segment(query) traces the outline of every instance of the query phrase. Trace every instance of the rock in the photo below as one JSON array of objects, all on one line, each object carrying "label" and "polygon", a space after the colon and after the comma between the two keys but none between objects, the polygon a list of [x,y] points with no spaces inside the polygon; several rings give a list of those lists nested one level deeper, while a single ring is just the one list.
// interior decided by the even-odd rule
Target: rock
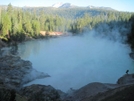
[{"label": "rock", "polygon": [[5,43],[0,39],[0,49],[2,47],[6,47],[8,45]]},{"label": "rock", "polygon": [[61,100],[65,100],[63,99],[65,98],[69,95],[68,94],[60,90],[57,90],[59,95],[60,95]]},{"label": "rock", "polygon": [[[84,101],[134,101],[134,95],[133,97],[134,93],[134,90],[133,92],[134,87],[134,83],[133,85],[130,85],[120,86],[114,89],[111,89],[105,92],[98,93],[97,95],[89,97],[85,97],[85,98],[81,100]],[[75,101],[74,99],[73,101]]]},{"label": "rock", "polygon": [[10,48],[8,47],[3,47],[5,48],[1,48],[0,51],[0,56],[3,57],[7,55],[11,55]]},{"label": "rock", "polygon": [[133,59],[134,59],[134,52],[130,53],[129,52],[129,56]]},{"label": "rock", "polygon": [[[99,99],[97,100],[93,100],[95,99],[89,100],[82,100],[85,101],[134,101],[134,90],[133,92],[134,88],[134,84],[130,85],[128,85],[120,87],[116,89],[114,89],[112,90],[99,95],[100,96],[97,96],[93,97]],[[100,100],[101,99],[103,100]]]},{"label": "rock", "polygon": [[53,87],[49,85],[50,86],[41,85],[37,84],[39,85],[36,84],[22,88],[20,92],[22,92],[20,93],[28,98],[28,101],[60,101],[60,97],[58,93],[58,91],[56,91]]},{"label": "rock", "polygon": [[0,101],[28,101],[26,97],[20,95],[13,89],[11,89],[1,84],[0,85]]},{"label": "rock", "polygon": [[[65,101],[101,101],[103,99],[107,99],[104,101],[118,101],[116,100],[109,100],[111,99],[110,97],[112,96],[112,99],[116,99],[116,96],[122,97],[121,95],[117,95],[117,93],[119,94],[123,93],[121,94],[125,94],[123,95],[127,97],[123,99],[129,99],[128,96],[127,98],[128,94],[124,92],[121,92],[125,90],[123,89],[126,89],[132,86],[134,87],[134,74],[126,74],[124,75],[120,78],[118,79],[117,84],[113,84],[99,83],[95,82],[97,83],[91,83],[77,90],[70,96],[65,97],[64,100]],[[123,101],[134,101],[132,100],[120,100]],[[130,89],[130,92],[132,92],[134,91]],[[134,99],[134,98],[129,98],[132,99]],[[127,92],[129,92],[128,90]]]},{"label": "rock", "polygon": [[134,83],[134,74],[125,74],[125,75],[118,79],[117,84],[129,84]]},{"label": "rock", "polygon": [[118,87],[118,85],[116,84],[108,84],[96,82],[92,83],[90,83],[87,85],[75,91],[74,92],[73,94],[68,96],[64,98],[64,101],[84,101],[81,99],[85,99],[96,95],[100,93],[106,92],[107,91]]},{"label": "rock", "polygon": [[29,61],[22,60],[20,57],[13,55],[6,55],[1,57],[0,58],[0,81],[3,81],[5,84],[6,85],[14,89],[21,87],[22,85],[36,79],[42,78],[49,77],[49,75],[41,72],[39,72],[32,68],[32,63]]},{"label": "rock", "polygon": [[[125,74],[125,75],[118,79],[117,84],[113,84],[101,83],[98,82],[90,83],[83,87],[73,92],[71,95],[69,94],[63,98],[63,101],[102,101],[100,100],[107,98],[105,97],[109,97],[113,95],[119,96],[115,94],[118,92],[125,94],[126,93],[121,91],[132,86],[134,87],[134,74]],[[104,100],[107,101],[109,101],[110,97],[108,100]],[[117,101],[117,100],[110,100],[113,101]],[[127,101],[127,100],[120,100],[123,101]],[[133,92],[132,89],[131,92]],[[114,97],[114,96],[112,97],[113,99]],[[131,101],[129,99],[128,101]],[[126,96],[128,95],[123,95]],[[116,99],[116,96],[115,98]]]},{"label": "rock", "polygon": [[68,97],[69,96],[72,96],[75,91],[78,91],[76,89],[70,88],[67,92]]}]

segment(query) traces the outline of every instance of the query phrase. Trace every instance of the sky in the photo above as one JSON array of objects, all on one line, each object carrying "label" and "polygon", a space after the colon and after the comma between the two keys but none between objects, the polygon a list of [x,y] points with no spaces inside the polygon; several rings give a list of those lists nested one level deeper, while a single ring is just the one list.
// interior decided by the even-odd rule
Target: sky
[{"label": "sky", "polygon": [[46,7],[51,6],[56,3],[62,2],[63,3],[70,3],[74,5],[80,6],[84,6],[85,7],[90,5],[99,7],[103,6],[106,7],[110,7],[119,11],[123,11],[134,12],[134,0],[1,0],[0,3],[0,5],[8,5],[10,3],[14,6],[21,6],[19,7],[28,6],[34,6],[38,7],[39,6]]}]

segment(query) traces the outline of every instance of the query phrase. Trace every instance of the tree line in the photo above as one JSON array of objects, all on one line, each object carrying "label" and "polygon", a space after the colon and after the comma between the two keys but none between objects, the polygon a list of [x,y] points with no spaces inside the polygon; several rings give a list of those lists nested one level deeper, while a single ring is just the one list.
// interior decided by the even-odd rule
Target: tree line
[{"label": "tree line", "polygon": [[120,23],[121,23],[120,26],[122,26],[122,24],[127,24],[129,23],[129,19],[131,18],[132,13],[125,12],[109,11],[107,12],[105,12],[100,14],[96,16],[92,16],[87,13],[85,13],[83,17],[76,19],[76,20],[71,26],[71,31],[74,33],[83,33],[81,32],[85,31],[85,29],[91,30],[95,28],[103,23],[104,24],[112,25],[112,23],[117,23],[115,24]]},{"label": "tree line", "polygon": [[134,14],[133,14],[130,19],[129,22],[130,20],[131,26],[130,33],[128,35],[128,42],[130,45],[132,50],[134,51]]},{"label": "tree line", "polygon": [[31,12],[25,11],[24,11],[20,8],[14,8],[10,3],[5,11],[5,9],[0,9],[0,38],[6,40],[8,40],[21,41],[25,40],[26,37],[31,37],[36,38],[40,36],[39,32],[42,31],[59,31],[63,32],[67,30],[65,29],[69,29],[69,25],[70,21],[63,18],[57,15],[53,16],[54,15],[46,15],[42,12],[44,11],[40,11],[38,15],[36,11]]},{"label": "tree line", "polygon": [[[92,11],[91,9],[92,13],[88,11],[83,13],[83,11],[79,16],[78,11],[80,8],[69,9],[72,11],[65,13],[66,12],[63,13],[63,10],[59,9],[59,11],[56,15],[56,13],[52,14],[48,13],[45,13],[45,9],[35,8],[31,8],[30,11],[22,8],[17,7],[13,7],[10,3],[7,7],[7,9],[4,9],[0,8],[0,39],[6,40],[21,41],[25,40],[28,37],[36,38],[40,37],[40,31],[46,31],[51,32],[55,31],[66,32],[70,32],[74,34],[82,33],[83,31],[87,30],[91,30],[97,28],[97,26],[98,26],[103,23],[106,23],[110,25],[113,23],[120,23],[120,26],[122,26],[122,24],[128,24],[130,21],[131,17],[133,13],[127,12],[110,11],[100,10],[96,10],[96,13],[93,9]],[[73,16],[74,13],[75,17],[77,14],[77,19],[76,17],[71,19],[66,17],[67,16]],[[61,14],[60,13],[61,10],[64,16]],[[67,11],[67,9],[64,9],[64,11]],[[48,11],[51,12],[51,10]]]}]

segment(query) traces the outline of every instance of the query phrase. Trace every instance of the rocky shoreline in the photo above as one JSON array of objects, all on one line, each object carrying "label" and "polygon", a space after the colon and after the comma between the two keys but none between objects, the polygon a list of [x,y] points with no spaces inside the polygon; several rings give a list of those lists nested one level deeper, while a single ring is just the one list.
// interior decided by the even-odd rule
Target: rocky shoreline
[{"label": "rocky shoreline", "polygon": [[[109,100],[105,100],[106,99],[111,96],[113,96],[113,98],[115,98],[119,95],[113,95],[116,94],[118,92],[123,93],[122,91],[125,89],[129,89],[130,87],[134,87],[134,74],[126,74],[124,75],[120,78],[118,79],[117,84],[113,84],[103,83],[98,82],[90,83],[79,89],[73,92],[71,96],[64,97],[66,98],[62,101],[103,101],[103,100],[107,101],[111,101]],[[126,100],[119,100],[121,99],[115,100],[111,100],[112,101],[132,101],[134,100],[134,98],[132,95],[131,98],[132,100],[128,100],[124,98]],[[125,91],[124,93],[125,93],[127,97],[130,93],[128,91],[128,95]],[[133,89],[131,89],[133,93],[134,95],[134,93]]]},{"label": "rocky shoreline", "polygon": [[[2,81],[5,85],[10,86],[10,87],[15,89],[18,88],[16,89],[23,87],[21,86],[36,79],[42,78],[49,77],[49,75],[42,72],[39,72],[35,70],[32,66],[32,63],[29,61],[22,60],[19,56],[15,55],[13,55],[11,54],[9,49],[7,48],[2,48],[0,54],[1,52],[0,57],[0,81]],[[36,76],[33,75],[35,74]]]},{"label": "rocky shoreline", "polygon": [[[103,83],[98,82],[90,83],[81,88],[77,90],[70,88],[70,91],[67,93],[65,93],[52,87],[51,85],[44,85],[34,84],[30,86],[24,87],[23,86],[23,85],[36,79],[45,78],[45,77],[49,77],[49,75],[35,70],[32,66],[32,63],[29,61],[22,60],[19,56],[11,54],[11,52],[7,49],[9,48],[1,48],[0,51],[0,101],[118,101],[134,101],[134,95],[133,97],[134,91],[133,92],[134,84],[134,74],[126,74],[122,76],[122,77],[118,79],[117,84],[113,84]],[[122,98],[120,94],[124,94],[123,96],[123,100]],[[33,77],[33,74],[37,75]]]}]

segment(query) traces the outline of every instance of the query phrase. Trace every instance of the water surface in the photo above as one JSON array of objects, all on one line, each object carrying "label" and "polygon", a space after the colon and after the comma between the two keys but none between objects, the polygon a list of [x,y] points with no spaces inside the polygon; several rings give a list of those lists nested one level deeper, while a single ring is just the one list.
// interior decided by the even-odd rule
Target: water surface
[{"label": "water surface", "polygon": [[18,46],[18,50],[20,54],[21,57],[26,60],[30,60],[32,62],[33,66],[36,70],[41,71],[45,73],[48,73],[51,77],[43,79],[39,79],[32,82],[27,85],[34,84],[40,84],[51,85],[57,89],[61,89],[61,90],[66,92],[69,88],[72,88],[77,89],[89,83],[94,82],[112,83],[116,83],[117,79],[123,75],[124,75],[126,70],[129,69],[131,73],[134,72],[134,64],[131,58],[129,57],[130,49],[128,46],[117,41],[112,41],[105,38],[95,37],[91,35],[85,35],[81,36],[70,36],[54,38],[38,40],[30,41],[23,43]]}]

